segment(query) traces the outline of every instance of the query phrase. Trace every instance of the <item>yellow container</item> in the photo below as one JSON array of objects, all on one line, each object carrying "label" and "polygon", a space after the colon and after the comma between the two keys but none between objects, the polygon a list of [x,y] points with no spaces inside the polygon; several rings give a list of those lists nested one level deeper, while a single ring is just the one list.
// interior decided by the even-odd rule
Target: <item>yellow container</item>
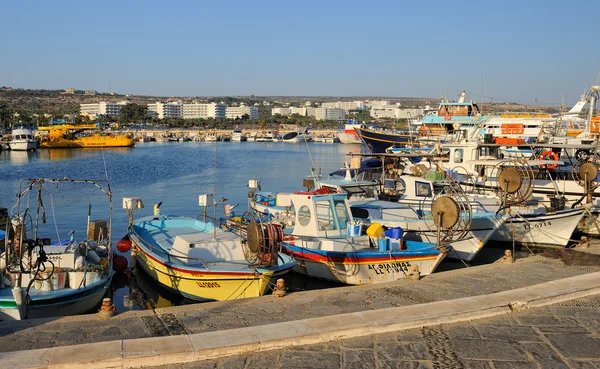
[{"label": "yellow container", "polygon": [[384,234],[384,230],[381,224],[375,222],[371,224],[368,228],[366,232],[368,236],[377,238]]}]

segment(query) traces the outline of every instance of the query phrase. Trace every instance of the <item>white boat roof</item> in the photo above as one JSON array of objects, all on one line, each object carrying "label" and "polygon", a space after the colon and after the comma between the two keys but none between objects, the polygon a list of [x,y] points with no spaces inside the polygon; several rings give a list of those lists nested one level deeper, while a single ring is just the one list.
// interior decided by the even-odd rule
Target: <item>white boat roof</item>
[{"label": "white boat roof", "polygon": [[348,187],[369,186],[373,186],[378,185],[378,182],[372,181],[366,181],[362,180],[358,181],[350,180],[335,178],[328,178],[330,179],[320,180],[319,181],[320,184],[326,186],[333,186],[343,188]]},{"label": "white boat roof", "polygon": [[568,149],[582,149],[593,150],[599,148],[600,146],[593,145],[587,144],[556,144],[538,143],[534,143],[528,144],[524,143],[522,144],[480,144],[480,146],[485,147],[513,146],[522,147],[526,146],[532,148],[538,147],[545,148]]},{"label": "white boat roof", "polygon": [[[502,160],[499,159],[495,160],[489,160],[482,159],[478,160],[471,160],[466,162],[466,164],[477,165],[482,165],[493,166],[497,165],[501,163],[510,163],[511,161],[506,159]],[[531,166],[548,165],[565,165],[564,161],[558,160],[527,160],[526,163]]]},{"label": "white boat roof", "polygon": [[410,205],[403,204],[395,202],[379,200],[366,200],[364,201],[359,201],[353,202],[349,205],[354,208],[373,209],[411,209]]}]

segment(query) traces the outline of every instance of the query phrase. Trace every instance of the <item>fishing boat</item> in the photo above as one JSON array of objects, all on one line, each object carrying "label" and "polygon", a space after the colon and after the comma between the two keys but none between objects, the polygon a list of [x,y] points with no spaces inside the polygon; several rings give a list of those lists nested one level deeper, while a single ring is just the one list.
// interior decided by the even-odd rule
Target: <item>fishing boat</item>
[{"label": "fishing boat", "polygon": [[217,133],[211,132],[210,132],[205,136],[204,141],[207,142],[215,142],[220,141],[220,137],[215,134]]},{"label": "fishing boat", "polygon": [[313,192],[292,193],[287,197],[288,202],[281,205],[295,208],[293,228],[287,232],[287,236],[281,244],[285,253],[294,257],[299,262],[294,271],[313,277],[354,285],[380,283],[410,277],[417,272],[422,276],[432,273],[451,249],[451,245],[439,247],[436,244],[402,240],[400,234],[385,236],[381,228],[370,233],[378,238],[376,242],[368,235],[363,235],[360,226],[356,224],[345,195],[341,194],[320,194]]},{"label": "fishing boat", "polygon": [[244,135],[241,129],[234,129],[231,137],[231,141],[236,142],[240,142],[247,141],[247,136]]},{"label": "fishing boat", "polygon": [[362,142],[355,128],[361,128],[361,123],[357,121],[348,120],[345,125],[343,129],[339,129],[336,134],[337,138],[338,138],[340,143],[345,144],[361,144]]},{"label": "fishing boat", "polygon": [[[6,247],[0,258],[0,320],[16,320],[82,314],[90,311],[99,305],[109,286],[112,278],[113,255],[111,240],[112,207],[111,203],[112,195],[108,181],[84,180],[72,180],[66,179],[35,179],[21,180],[17,202],[10,217],[8,231],[4,234]],[[90,220],[91,212],[91,204],[88,209],[87,227],[88,233],[82,241],[75,241],[73,230],[69,239],[56,239],[53,243],[50,238],[45,238],[41,226],[45,221],[45,211],[42,198],[48,196],[48,192],[43,185],[51,185],[52,189],[83,185],[92,185],[99,189],[108,199],[108,220]],[[39,200],[32,202],[28,201],[30,194]],[[35,209],[26,207],[31,203],[36,205]],[[59,225],[54,218],[54,226]],[[51,198],[46,204],[52,204]]]},{"label": "fishing boat", "polygon": [[28,128],[22,127],[20,128],[14,128],[12,131],[10,140],[8,143],[10,150],[17,151],[32,151],[37,149],[38,140],[34,138],[32,130]]},{"label": "fishing boat", "polygon": [[308,142],[312,140],[313,136],[311,132],[310,134],[307,128],[303,130],[290,132],[286,134],[282,137],[283,142],[292,143]]},{"label": "fishing boat", "polygon": [[[137,262],[153,279],[166,288],[191,299],[199,301],[226,300],[261,296],[268,292],[273,280],[292,269],[296,263],[288,256],[279,253],[275,234],[279,234],[280,227],[254,222],[246,226],[246,239],[238,234],[221,229],[204,214],[204,219],[168,216],[160,214],[160,203],[156,208],[153,216],[133,220],[133,211],[141,201],[129,198],[124,200],[124,206],[130,214],[131,222],[128,235],[137,254]],[[212,203],[209,195],[200,196],[202,207]]]},{"label": "fishing boat", "polygon": [[42,126],[38,127],[39,131],[47,133],[41,142],[41,148],[84,148],[133,147],[135,144],[135,140],[132,134],[128,133],[110,133],[101,131],[96,124],[71,124],[67,123],[65,124]]},{"label": "fishing boat", "polygon": [[267,131],[260,131],[260,132],[256,134],[254,141],[257,142],[272,142],[276,140],[278,138],[277,131],[273,131],[269,130]]}]

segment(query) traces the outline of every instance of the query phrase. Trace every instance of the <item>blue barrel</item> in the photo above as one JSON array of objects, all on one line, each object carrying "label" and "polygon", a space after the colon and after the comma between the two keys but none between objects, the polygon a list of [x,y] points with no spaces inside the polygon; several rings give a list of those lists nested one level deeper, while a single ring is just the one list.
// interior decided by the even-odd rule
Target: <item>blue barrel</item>
[{"label": "blue barrel", "polygon": [[389,241],[386,237],[385,239],[378,239],[378,246],[379,252],[385,252],[389,251],[388,247]]},{"label": "blue barrel", "polygon": [[403,231],[401,227],[395,227],[387,230],[385,232],[386,237],[388,237],[396,240],[401,239],[403,235]]}]

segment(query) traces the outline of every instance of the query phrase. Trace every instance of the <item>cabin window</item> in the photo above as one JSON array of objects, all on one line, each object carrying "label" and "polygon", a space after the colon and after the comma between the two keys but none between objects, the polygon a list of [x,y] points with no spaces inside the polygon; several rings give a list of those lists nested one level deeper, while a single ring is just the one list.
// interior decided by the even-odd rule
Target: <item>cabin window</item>
[{"label": "cabin window", "polygon": [[297,213],[298,221],[301,226],[306,226],[310,223],[311,217],[311,215],[309,207],[305,205],[304,205],[302,206],[301,206]]},{"label": "cabin window", "polygon": [[341,229],[345,229],[347,227],[347,223],[349,220],[349,216],[347,210],[346,203],[342,201],[336,201],[335,204],[335,209],[339,224]]},{"label": "cabin window", "polygon": [[431,188],[429,183],[416,181],[415,184],[415,192],[416,196],[423,197],[430,197],[431,195]]},{"label": "cabin window", "polygon": [[331,204],[329,200],[325,201],[315,201],[315,206],[317,218],[320,230],[332,230],[336,229],[332,211]]},{"label": "cabin window", "polygon": [[463,161],[464,152],[463,149],[455,149],[454,152],[454,163],[462,163]]}]

